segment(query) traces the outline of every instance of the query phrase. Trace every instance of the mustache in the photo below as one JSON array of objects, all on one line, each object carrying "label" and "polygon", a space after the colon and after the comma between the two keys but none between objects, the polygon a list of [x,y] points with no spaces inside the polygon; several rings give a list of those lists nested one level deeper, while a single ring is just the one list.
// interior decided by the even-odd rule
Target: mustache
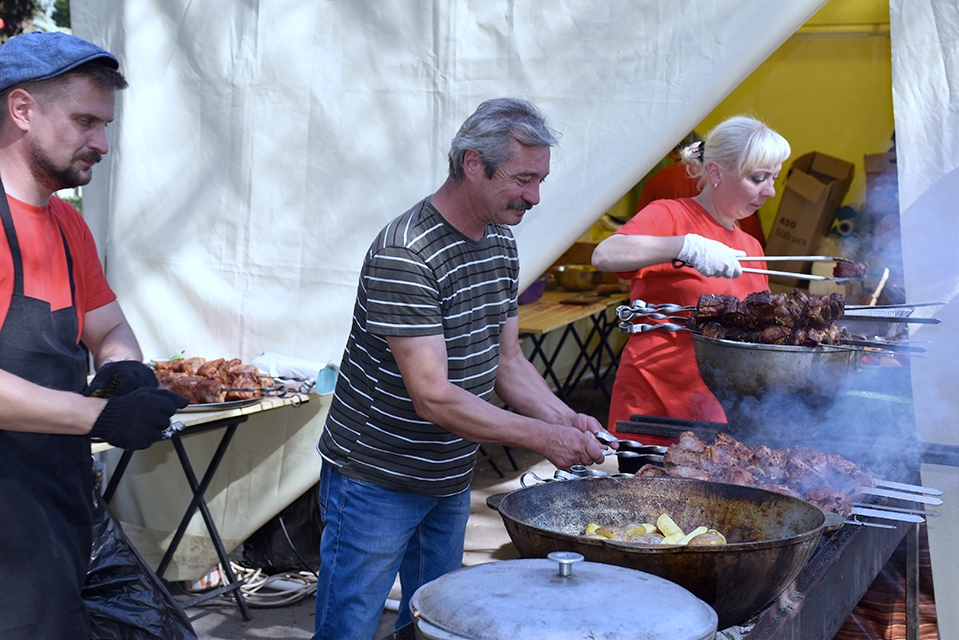
[{"label": "mustache", "polygon": [[102,154],[95,151],[91,151],[78,154],[73,158],[76,160],[80,160],[89,162],[94,163],[99,163],[102,159]]},{"label": "mustache", "polygon": [[525,201],[515,201],[508,204],[507,207],[508,210],[521,210],[525,211],[529,210],[534,206],[530,203]]}]

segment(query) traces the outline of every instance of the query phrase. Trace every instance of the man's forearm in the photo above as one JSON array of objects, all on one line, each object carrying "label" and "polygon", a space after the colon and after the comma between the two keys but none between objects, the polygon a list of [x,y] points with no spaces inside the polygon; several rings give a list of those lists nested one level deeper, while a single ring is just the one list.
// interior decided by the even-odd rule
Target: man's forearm
[{"label": "man's forearm", "polygon": [[130,360],[142,362],[143,358],[138,342],[117,301],[114,301],[86,313],[82,338],[84,343],[90,350],[94,359],[94,365],[97,369],[107,362]]},{"label": "man's forearm", "polygon": [[497,373],[496,394],[517,413],[555,424],[571,424],[575,412],[559,399],[552,391],[542,376],[532,363],[524,357],[505,360],[501,360]]},{"label": "man's forearm", "polygon": [[94,355],[94,365],[97,370],[106,363],[128,360],[143,362],[143,354],[132,330],[128,324],[121,324],[112,330],[104,337]]},{"label": "man's forearm", "polygon": [[53,390],[35,384],[5,371],[0,370],[0,429],[11,431],[68,434],[84,434],[89,432],[106,403],[103,399],[85,397],[77,393]]}]

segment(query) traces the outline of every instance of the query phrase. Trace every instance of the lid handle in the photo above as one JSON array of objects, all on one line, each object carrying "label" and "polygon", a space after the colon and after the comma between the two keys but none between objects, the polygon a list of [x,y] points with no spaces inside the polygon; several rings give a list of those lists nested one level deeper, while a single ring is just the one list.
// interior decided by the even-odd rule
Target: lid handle
[{"label": "lid handle", "polygon": [[572,575],[572,564],[584,560],[584,556],[580,553],[563,551],[559,551],[548,554],[547,558],[558,563],[558,575],[562,577],[567,577]]}]

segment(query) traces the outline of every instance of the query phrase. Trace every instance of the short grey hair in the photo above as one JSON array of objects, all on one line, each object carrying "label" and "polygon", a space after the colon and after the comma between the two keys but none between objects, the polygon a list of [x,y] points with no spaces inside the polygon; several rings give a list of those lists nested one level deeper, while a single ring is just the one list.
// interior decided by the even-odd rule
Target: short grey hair
[{"label": "short grey hair", "polygon": [[479,154],[484,164],[486,176],[490,179],[499,167],[511,160],[510,140],[514,139],[522,145],[530,147],[555,146],[558,142],[559,134],[548,127],[544,117],[536,106],[525,100],[514,98],[498,98],[483,102],[471,116],[465,121],[452,141],[449,153],[449,176],[454,182],[462,178],[464,158],[467,151],[472,150]]},{"label": "short grey hair", "polygon": [[715,162],[727,170],[736,170],[741,177],[759,167],[768,167],[784,163],[791,153],[790,145],[782,136],[764,123],[752,117],[740,115],[727,118],[710,131],[702,143],[695,143],[682,150],[682,157],[691,178],[698,180],[699,188],[705,187],[706,177],[706,167],[709,162]]}]

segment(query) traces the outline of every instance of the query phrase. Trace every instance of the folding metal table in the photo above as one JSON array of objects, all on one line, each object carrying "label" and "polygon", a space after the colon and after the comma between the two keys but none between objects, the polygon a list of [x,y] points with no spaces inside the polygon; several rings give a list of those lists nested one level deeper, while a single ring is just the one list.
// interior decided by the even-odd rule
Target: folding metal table
[{"label": "folding metal table", "polygon": [[[217,554],[223,571],[228,580],[226,584],[181,603],[184,608],[189,608],[223,593],[232,592],[244,620],[251,620],[251,614],[240,589],[243,583],[237,579],[231,567],[229,557],[207,505],[205,494],[238,426],[253,414],[289,406],[296,407],[310,400],[307,394],[292,394],[282,398],[276,397],[263,398],[252,403],[223,410],[203,411],[192,411],[188,409],[171,417],[171,423],[175,430],[170,438],[193,496],[167,549],[155,573],[161,578],[169,566],[193,516],[199,510]],[[199,481],[181,438],[223,428],[223,434],[208,466]],[[109,504],[135,450],[124,450],[111,476],[103,496],[105,502]],[[109,444],[95,442],[91,448],[94,453],[112,448]]]},{"label": "folding metal table", "polygon": [[[619,291],[605,292],[594,297],[582,297],[593,292],[578,294],[562,290],[546,291],[539,300],[519,307],[519,332],[521,337],[530,340],[533,347],[528,359],[535,364],[538,360],[544,367],[543,375],[556,389],[558,395],[566,402],[570,393],[588,372],[592,373],[597,384],[608,397],[609,393],[604,383],[607,376],[614,372],[620,354],[611,346],[609,338],[618,329],[618,321],[615,315],[607,310],[628,303],[628,293]],[[566,381],[561,381],[554,368],[567,338],[572,338],[579,350]],[[550,333],[563,330],[551,351],[547,354],[545,342]],[[583,319],[591,320],[586,336],[581,336],[576,324]],[[577,304],[570,304],[562,301],[576,298]]]}]

